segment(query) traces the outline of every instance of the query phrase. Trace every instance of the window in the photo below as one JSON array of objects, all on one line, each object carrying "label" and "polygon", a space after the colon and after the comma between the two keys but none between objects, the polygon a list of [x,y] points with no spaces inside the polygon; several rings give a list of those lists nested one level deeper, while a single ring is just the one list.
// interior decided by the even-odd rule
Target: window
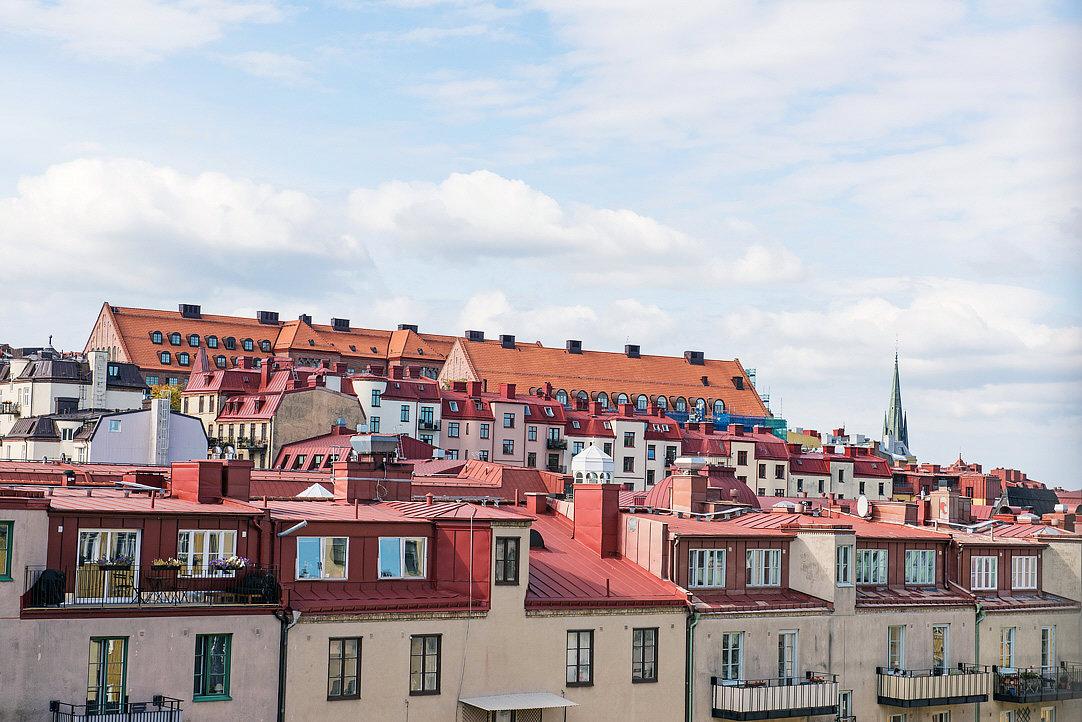
[{"label": "window", "polygon": [[1015,710],[1000,711],[1000,722],[1016,722],[1016,715]]},{"label": "window", "polygon": [[215,363],[218,368],[225,368],[227,363],[226,357],[223,355],[219,355],[215,357]]},{"label": "window", "polygon": [[459,406],[457,401],[452,400],[448,402],[449,410],[453,412],[459,412]]},{"label": "window", "polygon": [[687,409],[687,404],[686,400],[682,397],[677,397],[675,404],[675,410],[678,412],[685,412]]},{"label": "window", "polygon": [[219,344],[217,336],[211,335],[206,337],[206,343],[207,347],[212,348],[218,348]]},{"label": "window", "polygon": [[433,635],[411,635],[410,660],[410,695],[440,694],[441,644],[441,634]]},{"label": "window", "polygon": [[505,585],[519,585],[519,537],[497,537],[495,543],[495,583]]},{"label": "window", "polygon": [[853,694],[852,690],[847,690],[839,692],[838,705],[839,707],[838,720],[845,720],[853,716],[852,694]]},{"label": "window", "polygon": [[623,439],[623,444],[625,448],[630,448],[634,447],[635,443],[635,436],[634,432],[624,432]]},{"label": "window", "polygon": [[775,464],[775,470],[774,478],[780,480],[785,478],[785,466],[782,464]]},{"label": "window", "polygon": [[904,712],[899,714],[892,714],[889,718],[889,722],[907,722],[907,716]]},{"label": "window", "polygon": [[1042,707],[1040,714],[1040,722],[1056,722],[1056,707]]},{"label": "window", "polygon": [[108,638],[104,637],[92,637],[90,641],[88,670],[87,701],[88,708],[92,707],[95,714],[118,713],[126,709],[127,695],[126,683],[127,637]]},{"label": "window", "polygon": [[853,545],[843,545],[836,548],[836,582],[838,586],[852,586],[852,567]]},{"label": "window", "polygon": [[904,649],[905,633],[906,629],[904,625],[893,625],[888,627],[887,632],[887,656],[886,665],[888,669],[904,669]]},{"label": "window", "polygon": [[647,396],[641,394],[636,397],[635,405],[637,410],[642,411],[646,411],[648,407],[648,400]]},{"label": "window", "polygon": [[149,386],[154,386],[159,384],[159,377],[155,375],[147,375],[146,378],[146,384]]},{"label": "window", "polygon": [[527,457],[527,467],[536,468],[537,462],[537,452],[528,452]]},{"label": "window", "polygon": [[489,454],[488,450],[479,450],[477,453],[478,460],[485,461],[489,461]]},{"label": "window", "polygon": [[503,413],[503,428],[515,428],[515,413]]},{"label": "window", "polygon": [[746,558],[747,586],[779,586],[781,582],[781,549],[752,549],[747,551]]},{"label": "window", "polygon": [[163,351],[159,353],[160,364],[167,365],[171,364],[171,353],[167,351]]},{"label": "window", "polygon": [[1009,668],[1013,669],[1015,666],[1015,649],[1016,627],[1001,628],[1001,640],[1000,667]]},{"label": "window", "polygon": [[456,460],[460,457],[458,456],[459,452],[457,449],[445,449],[445,458],[449,460]]},{"label": "window", "polygon": [[1016,556],[1012,558],[1012,589],[1037,589],[1037,556]]},{"label": "window", "polygon": [[181,346],[181,334],[177,332],[174,332],[169,335],[169,341],[171,345],[176,346]]},{"label": "window", "polygon": [[722,650],[721,677],[725,680],[741,680],[742,672],[743,650],[743,632],[727,632],[722,634]]},{"label": "window", "polygon": [[200,346],[200,336],[197,334],[190,334],[188,337],[188,342],[189,346],[194,348]]},{"label": "window", "polygon": [[[236,554],[236,530],[180,530],[178,534],[177,549],[177,558],[183,565],[182,574],[200,576],[208,572],[212,560],[229,557]],[[232,575],[232,572],[221,571],[213,573],[223,575]]]},{"label": "window", "polygon": [[359,680],[359,672],[361,639],[356,637],[348,638],[330,638],[329,643],[328,670],[328,687],[327,696],[328,700],[356,699],[360,697]]},{"label": "window", "polygon": [[689,587],[723,587],[725,583],[725,549],[690,549],[689,576]]},{"label": "window", "polygon": [[857,553],[856,584],[875,585],[885,585],[887,581],[887,549],[859,549]]},{"label": "window", "polygon": [[932,626],[932,667],[934,672],[945,672],[949,665],[949,625],[943,624]]},{"label": "window", "polygon": [[505,439],[502,443],[502,451],[503,455],[510,455],[514,454],[514,441],[510,439]]},{"label": "window", "polygon": [[951,715],[950,711],[939,711],[931,714],[931,718],[930,722],[950,722],[951,718]]},{"label": "window", "polygon": [[13,537],[13,521],[0,521],[0,581],[12,581],[11,568],[13,545],[12,541]]},{"label": "window", "polygon": [[789,684],[795,684],[797,673],[796,667],[797,653],[797,643],[798,633],[794,630],[778,632],[778,679],[783,680]]},{"label": "window", "polygon": [[597,396],[595,400],[601,404],[602,408],[608,408],[609,404],[609,396],[604,392],[600,392]]},{"label": "window", "polygon": [[227,350],[236,350],[236,339],[233,337],[226,337],[224,340],[224,345]]},{"label": "window", "polygon": [[371,407],[381,407],[381,398],[382,394],[380,390],[373,389],[371,393]]},{"label": "window", "polygon": [[451,438],[460,438],[460,422],[449,422],[448,427],[448,436]]},{"label": "window", "polygon": [[108,425],[108,431],[112,433],[120,433],[122,430],[122,421],[118,419],[110,419]]},{"label": "window", "polygon": [[632,679],[633,683],[652,682],[657,682],[657,652],[658,628],[634,628],[632,632]]},{"label": "window", "polygon": [[622,468],[624,473],[634,473],[634,457],[623,457]]},{"label": "window", "polygon": [[196,636],[193,695],[193,701],[226,700],[230,699],[230,678],[231,634],[201,634]]},{"label": "window", "polygon": [[400,406],[400,422],[410,422],[410,409],[409,405],[404,404]]},{"label": "window", "polygon": [[297,537],[296,580],[316,579],[347,579],[348,537]]},{"label": "window", "polygon": [[862,481],[859,482],[858,493],[860,495],[864,495],[865,493],[865,488],[866,482]]},{"label": "window", "polygon": [[371,433],[380,433],[380,416],[372,416],[369,420],[369,427]]},{"label": "window", "polygon": [[878,496],[880,497],[884,497],[885,495],[885,485],[883,482],[879,482],[878,485]]},{"label": "window", "polygon": [[581,452],[584,448],[584,442],[576,441],[572,443],[572,455],[576,455]]},{"label": "window", "polygon": [[479,426],[479,438],[484,439],[490,438],[490,424],[486,423],[481,423]]},{"label": "window", "polygon": [[998,558],[994,556],[973,556],[971,560],[971,590],[995,590],[998,586]]},{"label": "window", "polygon": [[745,450],[737,452],[737,465],[747,465],[748,461],[748,452]]},{"label": "window", "polygon": [[603,445],[603,449],[605,454],[611,457],[613,452],[613,444],[610,442],[604,442]]},{"label": "window", "polygon": [[379,537],[379,575],[381,579],[411,579],[424,578],[426,569],[427,551],[427,539],[423,537]]},{"label": "window", "polygon": [[162,332],[158,331],[151,332],[151,340],[153,344],[157,344],[159,345],[163,343],[163,336]]},{"label": "window", "polygon": [[271,344],[269,340],[265,339],[260,341],[260,350],[265,353],[270,352],[271,348]]},{"label": "window", "polygon": [[656,399],[657,406],[661,409],[667,409],[668,405],[668,401],[667,397],[663,396],[658,396]]},{"label": "window", "polygon": [[537,426],[528,426],[527,431],[527,441],[537,441]]},{"label": "window", "polygon": [[179,365],[186,366],[190,365],[190,357],[189,353],[185,352],[181,352],[177,354],[177,361]]},{"label": "window", "polygon": [[567,631],[566,660],[566,685],[571,686],[585,686],[592,685],[592,665],[593,631],[588,630]]},{"label": "window", "polygon": [[838,469],[838,483],[844,483],[845,481],[845,470],[843,469]]},{"label": "window", "polygon": [[935,550],[907,550],[905,554],[905,584],[930,585],[935,584]]},{"label": "window", "polygon": [[1041,631],[1041,665],[1043,673],[1050,674],[1056,668],[1055,636],[1056,627],[1052,626],[1044,626]]},{"label": "window", "polygon": [[762,479],[766,479],[766,463],[758,463],[758,478]]},{"label": "window", "polygon": [[242,349],[249,352],[254,350],[254,342],[252,338],[247,338],[242,340]]},{"label": "window", "polygon": [[647,445],[647,460],[656,460],[656,445]]},{"label": "window", "polygon": [[[548,406],[544,406],[543,409],[544,414],[548,417],[555,417],[554,409]],[[528,406],[527,408],[527,414],[528,412]]]}]

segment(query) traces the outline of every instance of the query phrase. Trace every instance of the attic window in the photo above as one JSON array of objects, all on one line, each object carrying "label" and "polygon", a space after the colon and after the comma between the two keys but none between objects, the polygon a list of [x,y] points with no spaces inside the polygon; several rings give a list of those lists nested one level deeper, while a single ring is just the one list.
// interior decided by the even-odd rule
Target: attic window
[{"label": "attic window", "polygon": [[233,337],[226,337],[224,340],[225,349],[230,350],[235,350],[236,346],[236,339]]},{"label": "attic window", "polygon": [[212,348],[218,348],[219,343],[217,336],[211,335],[206,337],[206,343],[207,347]]},{"label": "attic window", "polygon": [[271,348],[271,344],[269,340],[264,339],[260,341],[260,348],[262,352],[270,352]]},{"label": "attic window", "polygon": [[152,343],[161,345],[163,342],[163,333],[159,331],[155,331],[150,334],[150,336]]},{"label": "attic window", "polygon": [[545,544],[542,535],[537,530],[531,529],[529,533],[529,546],[531,549],[540,548],[545,548]]},{"label": "attic window", "polygon": [[247,338],[242,341],[242,347],[244,351],[254,351],[254,342],[251,338]]},{"label": "attic window", "polygon": [[226,357],[223,355],[218,355],[215,359],[216,365],[220,368],[226,368]]},{"label": "attic window", "polygon": [[603,422],[603,427],[606,429],[611,429],[611,424],[608,420]]},{"label": "attic window", "polygon": [[200,343],[200,336],[197,334],[190,334],[188,338],[188,342],[189,346],[194,348],[199,347]]},{"label": "attic window", "polygon": [[580,428],[580,422],[574,419],[571,423],[573,428],[578,429]]},{"label": "attic window", "polygon": [[545,408],[544,406],[545,414],[545,415],[550,417],[554,417],[554,411],[552,407],[550,407],[546,406]]},{"label": "attic window", "polygon": [[662,426],[662,430],[667,432],[670,431],[670,425],[666,424],[663,424]]},{"label": "attic window", "polygon": [[349,347],[351,351],[356,352],[356,350],[357,350],[355,345],[351,344]]},{"label": "attic window", "polygon": [[169,341],[171,345],[176,346],[181,346],[181,334],[177,332],[174,332],[169,335]]},{"label": "attic window", "polygon": [[314,339],[309,339],[308,342],[310,346],[315,346],[315,342]]},{"label": "attic window", "polygon": [[482,402],[478,400],[474,402],[475,408],[478,411],[482,411],[484,407]]},{"label": "attic window", "polygon": [[377,348],[378,347],[372,346],[370,348],[371,353],[378,353]]},{"label": "attic window", "polygon": [[449,404],[449,409],[454,412],[457,412],[459,409],[458,402],[453,400],[448,402]]}]

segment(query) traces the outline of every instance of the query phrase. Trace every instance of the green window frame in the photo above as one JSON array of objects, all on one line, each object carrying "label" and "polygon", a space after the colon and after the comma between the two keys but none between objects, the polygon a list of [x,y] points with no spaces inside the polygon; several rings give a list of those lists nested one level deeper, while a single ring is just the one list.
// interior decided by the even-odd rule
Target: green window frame
[{"label": "green window frame", "polygon": [[230,677],[232,634],[201,634],[196,636],[193,683],[193,701],[197,702],[208,701],[231,700],[230,689]]},{"label": "green window frame", "polygon": [[12,573],[12,568],[14,525],[14,521],[0,521],[0,582],[13,580]]},{"label": "green window frame", "polygon": [[128,637],[91,637],[89,641],[87,700],[87,711],[93,715],[115,713],[124,710],[127,699],[127,663]]}]

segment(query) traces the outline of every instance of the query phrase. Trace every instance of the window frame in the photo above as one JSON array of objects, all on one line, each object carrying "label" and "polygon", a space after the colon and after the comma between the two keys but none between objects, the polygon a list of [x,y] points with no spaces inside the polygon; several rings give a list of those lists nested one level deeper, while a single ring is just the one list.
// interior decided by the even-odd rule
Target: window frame
[{"label": "window frame", "polygon": [[[658,657],[659,627],[654,627],[632,628],[632,683],[638,684],[645,683],[656,683],[658,679]],[[652,665],[652,674],[646,674],[647,664]],[[646,658],[648,650],[652,655],[652,660],[648,662]],[[652,635],[652,639],[648,644],[647,635]]]},{"label": "window frame", "polygon": [[[295,560],[295,581],[329,581],[336,582],[347,581],[349,577],[349,536],[331,535],[333,536],[307,536],[297,537]],[[300,563],[301,559],[299,552],[302,540],[313,540],[318,540],[320,544],[319,557],[319,576],[300,576]],[[343,573],[341,577],[324,576],[323,561],[327,552],[325,545],[330,541],[331,545],[337,539],[345,540],[345,558],[342,565]]]},{"label": "window frame", "polygon": [[[595,662],[594,655],[594,630],[575,629],[567,631],[565,647],[565,687],[577,687],[592,686],[594,679],[593,671]],[[579,678],[584,668],[588,678],[584,681]],[[582,662],[582,651],[587,650],[587,662]],[[575,672],[575,680],[569,680],[570,672],[573,668]],[[574,650],[574,664],[569,661]],[[572,647],[572,635],[575,635],[575,646]],[[586,646],[582,644],[584,634],[587,641]]]},{"label": "window frame", "polygon": [[[744,586],[757,588],[764,587],[768,588],[775,587],[780,587],[782,583],[782,549],[771,548],[746,549],[745,566],[747,573]],[[764,577],[776,571],[776,582]],[[776,564],[767,564],[767,558],[776,559]]]},{"label": "window frame", "polygon": [[[442,634],[416,634],[410,636],[409,696],[418,696],[439,695],[441,686],[442,656]],[[430,656],[435,656],[435,688],[428,688],[425,679],[426,675],[434,673],[425,671],[426,666],[425,662]],[[432,654],[427,653],[427,639],[436,639],[436,651]],[[413,670],[413,657],[419,657],[421,661],[420,671],[416,673]],[[415,690],[413,685],[414,674],[420,675],[420,688]],[[413,647],[415,641],[420,641],[421,651],[420,655],[414,654]]]},{"label": "window frame", "polygon": [[1006,670],[1012,670],[1016,668],[1017,638],[1017,627],[1012,626],[1010,627],[1001,627],[1000,652],[999,658],[1000,664],[1000,668]]},{"label": "window frame", "polygon": [[14,520],[0,520],[0,531],[6,541],[4,549],[0,551],[0,570],[0,582],[8,582],[13,581],[12,571],[12,567],[14,540]]},{"label": "window frame", "polygon": [[[363,638],[355,635],[355,637],[329,637],[328,644],[327,701],[333,701],[352,700],[359,699],[361,695],[361,666]],[[339,690],[345,690],[347,678],[346,669],[346,661],[351,658],[346,655],[346,642],[356,642],[355,672],[352,676],[354,683],[355,692],[350,694],[341,693],[333,695],[331,686],[334,681],[339,682]],[[339,661],[339,674],[335,677],[331,676],[331,664],[335,661]],[[333,650],[333,645],[336,641],[340,643],[340,653],[335,657]]]},{"label": "window frame", "polygon": [[[886,659],[886,668],[889,670],[905,670],[905,656],[906,625],[902,624],[900,625],[888,625],[887,630]],[[891,633],[898,631],[897,638]],[[896,655],[896,659],[892,658]],[[894,648],[892,652],[892,645]]]},{"label": "window frame", "polygon": [[[388,580],[423,580],[427,578],[427,560],[428,552],[427,547],[428,537],[418,536],[379,536],[377,543],[377,577],[379,581]],[[385,541],[398,541],[398,560],[398,575],[385,575],[383,562],[384,546]],[[407,542],[417,542],[417,559],[419,574],[406,574],[406,552]]]},{"label": "window frame", "polygon": [[[183,564],[179,576],[185,577],[198,576],[234,576],[235,572],[231,570],[211,570],[210,561],[215,558],[226,558],[237,554],[237,531],[229,529],[182,529],[177,530],[177,557]],[[210,538],[215,536],[218,549],[217,556],[212,556],[210,549]],[[196,552],[195,538],[200,535],[204,537],[201,552]],[[232,538],[231,548],[226,548],[225,542],[231,534]],[[182,552],[182,540],[186,536],[187,551]],[[198,553],[200,559],[195,559]]]},{"label": "window frame", "polygon": [[[196,634],[195,669],[193,675],[193,702],[226,701],[231,700],[231,658],[233,633],[228,633]],[[206,692],[206,681],[210,677],[211,653],[207,653],[207,647],[213,638],[225,638],[224,666],[223,679],[223,692]],[[198,686],[202,678],[202,687]]]},{"label": "window frame", "polygon": [[[998,587],[998,555],[972,555],[971,560],[971,591],[995,591]],[[978,580],[984,580],[979,587]]]},{"label": "window frame", "polygon": [[[520,582],[520,561],[521,539],[516,536],[501,536],[495,538],[494,555],[494,572],[493,576],[494,584],[502,586],[518,586]],[[513,554],[509,556],[508,552],[509,547],[513,547]],[[513,573],[509,575],[508,571],[509,567]]]},{"label": "window frame", "polygon": [[[126,701],[129,692],[127,683],[129,640],[129,636],[91,636],[89,640],[87,675],[87,702],[90,707],[91,677],[92,670],[96,666],[95,682],[102,679],[101,666],[108,666],[107,655],[100,646],[96,660],[92,655],[95,644],[101,645],[103,643],[116,642],[121,645],[122,652],[120,682],[120,702],[112,702],[96,698],[93,702],[98,713],[106,714],[119,712],[124,708],[120,706]],[[99,694],[102,689],[100,684],[94,687],[95,694]]]},{"label": "window frame", "polygon": [[[688,588],[703,589],[716,589],[725,588],[727,569],[727,548],[689,548],[688,565]],[[710,579],[716,578],[719,568],[717,560],[720,556],[720,583],[715,584],[709,583]],[[714,558],[714,564],[710,563],[709,558]]]},{"label": "window frame", "polygon": [[[887,549],[869,548],[857,549],[855,572],[855,581],[856,585],[875,586],[883,586],[887,584],[889,555]],[[876,558],[875,564],[870,564],[864,559],[870,556]],[[870,579],[869,570],[876,571],[875,577]]]},{"label": "window frame", "polygon": [[[1038,559],[1037,555],[1014,555],[1011,564],[1012,569],[1011,586],[1013,590],[1036,590],[1038,586],[1037,582],[1038,578]],[[1028,567],[1020,570],[1020,566]],[[1020,576],[1023,583],[1019,584]],[[1021,562],[1025,564],[1018,564]]]},{"label": "window frame", "polygon": [[722,632],[721,648],[720,679],[727,681],[734,681],[742,679],[744,656],[744,639],[745,633],[741,631]]},{"label": "window frame", "polygon": [[852,587],[854,584],[854,544],[843,544],[836,547],[836,587]]},{"label": "window frame", "polygon": [[[924,586],[930,586],[936,584],[936,550],[919,550],[905,549],[904,580],[905,585]],[[910,575],[911,567],[910,561],[911,557],[922,560],[915,563],[912,569],[915,574],[912,579]],[[926,563],[929,558],[932,564]]]}]

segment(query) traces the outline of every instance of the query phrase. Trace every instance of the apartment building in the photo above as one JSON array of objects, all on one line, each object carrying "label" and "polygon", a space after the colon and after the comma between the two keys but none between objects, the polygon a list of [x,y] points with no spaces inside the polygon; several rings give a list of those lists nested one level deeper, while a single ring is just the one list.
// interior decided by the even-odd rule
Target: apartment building
[{"label": "apartment building", "polygon": [[349,376],[353,392],[357,396],[367,420],[368,430],[372,433],[399,435],[404,434],[433,446],[441,446],[442,407],[439,387],[432,379],[423,375],[424,368],[415,366],[405,369],[398,367],[391,368],[388,376],[377,371]]}]

